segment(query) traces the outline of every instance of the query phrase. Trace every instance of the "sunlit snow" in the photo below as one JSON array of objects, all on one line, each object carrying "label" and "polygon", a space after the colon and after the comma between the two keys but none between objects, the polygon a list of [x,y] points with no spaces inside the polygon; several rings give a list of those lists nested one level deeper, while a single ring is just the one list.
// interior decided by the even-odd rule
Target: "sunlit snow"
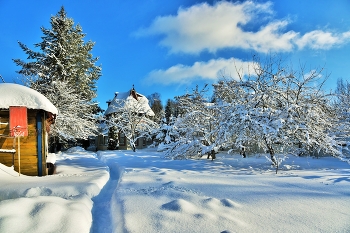
[{"label": "sunlit snow", "polygon": [[138,100],[134,99],[130,93],[130,91],[128,92],[120,92],[122,93],[117,92],[116,91],[115,96],[109,105],[106,111],[105,110],[105,115],[107,115],[118,111],[119,109],[124,107],[133,110],[137,110],[138,113],[145,113],[149,116],[154,116],[154,112],[152,110],[149,105],[149,101],[148,100],[144,95],[137,93],[138,97]]},{"label": "sunlit snow", "polygon": [[5,108],[6,110],[10,106],[25,106],[30,109],[40,109],[45,110],[54,114],[57,114],[58,112],[57,108],[42,94],[30,88],[18,84],[8,83],[0,83],[0,108]]},{"label": "sunlit snow", "polygon": [[278,175],[263,155],[250,154],[247,158],[220,152],[214,161],[204,158],[196,160],[168,160],[163,158],[163,154],[152,149],[134,151],[110,151],[88,152],[78,147],[56,155],[57,173],[51,176],[37,177],[20,176],[10,168],[0,164],[0,232],[105,232],[255,232],[347,232],[350,228],[350,169],[349,164],[332,157],[316,158],[290,156],[282,165]]}]

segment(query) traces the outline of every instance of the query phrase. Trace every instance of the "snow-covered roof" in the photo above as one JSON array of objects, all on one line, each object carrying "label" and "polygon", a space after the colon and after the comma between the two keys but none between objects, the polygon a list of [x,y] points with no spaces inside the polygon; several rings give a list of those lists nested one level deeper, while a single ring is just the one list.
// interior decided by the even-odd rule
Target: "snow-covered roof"
[{"label": "snow-covered roof", "polygon": [[[128,108],[137,110],[138,113],[147,113],[145,114],[149,116],[153,116],[155,115],[148,103],[149,102],[147,98],[143,95],[138,93],[133,89],[131,91],[125,92],[117,92],[115,93],[115,97],[113,99],[110,103],[106,111],[105,110],[105,115],[108,115],[112,113],[118,112],[118,110],[124,106]],[[136,96],[136,99],[133,95],[133,91]]]},{"label": "snow-covered roof", "polygon": [[0,108],[4,108],[6,109],[12,106],[24,106],[30,109],[41,109],[54,114],[58,114],[58,110],[45,96],[35,90],[25,86],[17,84],[11,83],[0,83]]}]

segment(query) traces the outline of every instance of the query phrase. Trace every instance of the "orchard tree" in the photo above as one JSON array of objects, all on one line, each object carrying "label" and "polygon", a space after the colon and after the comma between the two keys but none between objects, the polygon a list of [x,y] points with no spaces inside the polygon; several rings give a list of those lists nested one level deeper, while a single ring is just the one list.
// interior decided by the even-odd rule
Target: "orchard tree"
[{"label": "orchard tree", "polygon": [[271,56],[267,61],[261,62],[256,56],[254,65],[250,69],[252,73],[246,76],[238,72],[240,79],[236,80],[226,78],[214,85],[216,97],[222,101],[221,106],[222,112],[220,121],[222,122],[218,130],[218,137],[222,144],[231,144],[239,148],[256,145],[270,154],[270,160],[277,170],[281,160],[276,159],[276,154],[289,152],[293,148],[296,154],[324,151],[335,155],[338,153],[334,136],[330,130],[336,122],[337,117],[330,104],[330,95],[322,90],[326,78],[323,74],[323,69],[313,70],[306,72],[305,67],[301,66],[299,71],[295,71],[291,68],[283,66],[281,59]]},{"label": "orchard tree", "polygon": [[169,148],[166,153],[168,157],[179,159],[191,157],[201,156],[210,152],[216,147],[216,135],[214,134],[215,130],[218,125],[217,110],[214,105],[208,102],[204,94],[208,91],[206,85],[202,90],[197,86],[192,92],[175,98],[178,103],[179,110],[182,114],[178,116],[174,126],[177,130],[179,136],[176,141],[166,146]]},{"label": "orchard tree", "polygon": [[201,136],[204,144],[209,145],[214,144],[216,139],[216,135],[214,135],[214,129],[218,127],[219,122],[217,120],[218,112],[216,107],[215,109],[215,104],[208,102],[208,98],[205,96],[208,91],[206,84],[201,90],[198,86],[191,91],[193,92],[180,96],[176,97],[176,99],[179,104],[179,108],[182,113],[182,118],[184,122],[188,128],[192,128],[193,134]]},{"label": "orchard tree", "polygon": [[[66,127],[59,129],[57,127],[53,130],[55,135],[64,140],[76,138],[85,138],[89,133],[85,131],[89,129],[91,135],[96,128],[91,124],[94,122],[92,115],[98,112],[98,106],[93,100],[96,96],[96,83],[101,75],[101,67],[94,64],[99,60],[91,54],[94,44],[92,41],[84,42],[85,35],[82,30],[79,24],[75,26],[73,19],[67,17],[64,7],[61,8],[57,15],[51,17],[51,28],[40,27],[43,34],[42,41],[34,45],[36,49],[34,50],[29,49],[25,44],[18,42],[20,47],[27,54],[29,62],[19,59],[13,59],[17,66],[22,68],[17,72],[23,75],[25,84],[45,95],[52,102],[58,107],[60,116],[57,119],[57,125],[66,125]],[[69,120],[70,116],[66,109],[71,109],[74,108],[76,118],[73,122]],[[69,99],[80,99],[80,104],[87,107],[72,106],[77,102],[65,102]],[[73,129],[79,127],[83,128],[88,125],[87,129],[80,130],[68,130],[69,128]],[[71,97],[64,95],[72,95]],[[66,98],[59,98],[63,96]]]}]

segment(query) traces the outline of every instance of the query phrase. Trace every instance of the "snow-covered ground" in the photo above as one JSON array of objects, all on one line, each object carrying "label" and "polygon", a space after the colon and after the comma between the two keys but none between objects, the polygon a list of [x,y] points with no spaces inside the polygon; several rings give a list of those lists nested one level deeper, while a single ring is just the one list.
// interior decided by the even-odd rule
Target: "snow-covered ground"
[{"label": "snow-covered ground", "polygon": [[162,158],[163,154],[151,149],[135,151],[102,151],[95,153],[85,151],[79,148],[74,148],[64,153],[56,154],[57,174],[44,177],[36,177],[20,176],[10,168],[0,165],[0,232],[135,232],[322,232],[350,232],[350,165],[330,157],[320,159],[291,157],[282,164],[282,168],[277,175],[264,156],[252,155],[244,159],[237,155],[219,154],[214,162],[205,158],[198,160],[177,160],[173,161]]}]

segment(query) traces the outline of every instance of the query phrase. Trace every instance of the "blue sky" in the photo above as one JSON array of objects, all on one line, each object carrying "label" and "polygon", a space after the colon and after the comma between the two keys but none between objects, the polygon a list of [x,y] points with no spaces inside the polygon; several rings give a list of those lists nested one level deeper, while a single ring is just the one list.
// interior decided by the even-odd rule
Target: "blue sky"
[{"label": "blue sky", "polygon": [[197,84],[212,83],[216,81],[221,70],[234,76],[234,65],[244,66],[250,62],[253,54],[264,56],[269,53],[279,53],[297,69],[300,62],[309,70],[325,66],[325,73],[330,75],[325,88],[334,89],[339,78],[350,81],[350,0],[336,0],[252,1],[210,1],[188,0],[167,1],[161,0],[133,0],[121,1],[117,0],[99,1],[85,0],[51,1],[31,0],[27,1],[11,0],[0,0],[0,65],[0,73],[7,82],[18,82],[19,75],[15,72],[20,69],[11,60],[17,58],[26,59],[25,55],[16,42],[20,41],[34,50],[34,44],[40,42],[42,34],[40,27],[50,28],[50,16],[56,15],[62,5],[66,8],[67,15],[82,26],[86,41],[90,40],[96,43],[92,53],[101,59],[95,64],[102,64],[102,76],[98,82],[98,96],[97,100],[102,108],[106,109],[106,101],[113,98],[115,92],[124,92],[130,89],[134,83],[137,92],[147,95],[157,92],[161,93],[163,105],[168,98],[183,94]]}]

